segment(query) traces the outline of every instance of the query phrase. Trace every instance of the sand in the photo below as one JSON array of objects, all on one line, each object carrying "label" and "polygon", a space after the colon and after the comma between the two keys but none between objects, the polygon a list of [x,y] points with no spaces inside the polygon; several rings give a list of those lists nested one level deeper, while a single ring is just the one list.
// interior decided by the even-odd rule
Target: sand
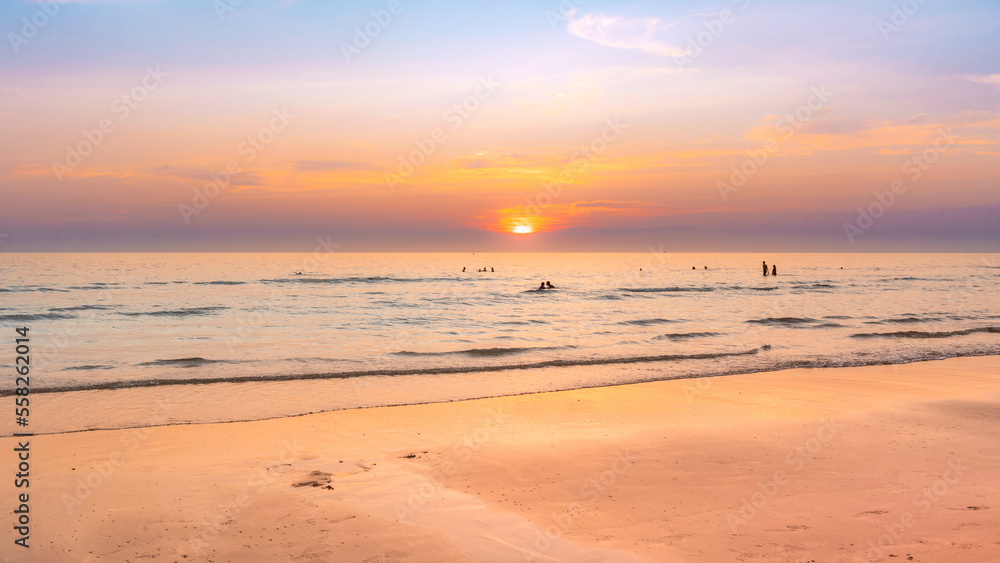
[{"label": "sand", "polygon": [[[8,484],[3,495],[5,540],[0,552],[12,561],[826,561],[999,561],[1000,553],[1000,357],[982,357],[892,366],[803,370],[664,382],[439,404],[353,410],[266,421],[160,427],[38,436],[31,439],[30,551],[15,545],[10,509],[16,490]],[[5,470],[13,474],[15,438],[1,438]]]}]

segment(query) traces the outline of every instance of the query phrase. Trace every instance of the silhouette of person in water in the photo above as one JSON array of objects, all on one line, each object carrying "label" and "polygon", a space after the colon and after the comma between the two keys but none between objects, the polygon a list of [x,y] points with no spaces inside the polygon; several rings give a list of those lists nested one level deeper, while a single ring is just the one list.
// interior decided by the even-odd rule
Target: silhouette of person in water
[{"label": "silhouette of person in water", "polygon": [[550,281],[546,281],[545,284],[547,289],[554,289],[554,287],[551,283]]},{"label": "silhouette of person in water", "polygon": [[773,276],[777,276],[777,270],[776,265],[773,265],[771,275]]},{"label": "silhouette of person in water", "polygon": [[466,267],[463,267],[462,270],[463,274],[466,270]]},{"label": "silhouette of person in water", "polygon": [[707,270],[708,270],[707,266],[704,266],[704,269]]},{"label": "silhouette of person in water", "polygon": [[494,273],[494,269],[492,266],[490,269],[491,274],[493,271]]},{"label": "silhouette of person in water", "polygon": [[540,285],[539,290],[544,290],[546,289],[545,284],[543,281]]},{"label": "silhouette of person in water", "polygon": [[765,260],[764,262],[763,260],[763,274],[765,277],[768,276],[768,267]]}]

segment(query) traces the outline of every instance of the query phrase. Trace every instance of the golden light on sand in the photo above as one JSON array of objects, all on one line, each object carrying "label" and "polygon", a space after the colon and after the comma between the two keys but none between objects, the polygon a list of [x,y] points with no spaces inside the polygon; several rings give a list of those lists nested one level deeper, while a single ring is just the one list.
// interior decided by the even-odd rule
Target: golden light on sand
[{"label": "golden light on sand", "polygon": [[516,225],[512,227],[512,232],[518,234],[528,234],[533,232],[533,227],[529,225]]}]

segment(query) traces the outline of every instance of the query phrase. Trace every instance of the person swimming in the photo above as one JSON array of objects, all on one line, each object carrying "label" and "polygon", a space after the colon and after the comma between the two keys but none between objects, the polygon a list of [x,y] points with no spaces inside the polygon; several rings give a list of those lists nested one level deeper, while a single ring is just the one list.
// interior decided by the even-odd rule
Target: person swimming
[{"label": "person swimming", "polygon": [[764,262],[763,260],[763,274],[765,277],[768,276],[769,272],[768,271],[768,267],[765,260]]},{"label": "person swimming", "polygon": [[549,289],[553,289],[555,288],[551,283],[550,281],[546,281],[545,284],[546,288]]},{"label": "person swimming", "polygon": [[773,276],[777,276],[777,270],[776,265],[773,265],[771,275]]},{"label": "person swimming", "polygon": [[542,282],[539,287],[538,290],[544,290],[546,289],[545,282]]}]

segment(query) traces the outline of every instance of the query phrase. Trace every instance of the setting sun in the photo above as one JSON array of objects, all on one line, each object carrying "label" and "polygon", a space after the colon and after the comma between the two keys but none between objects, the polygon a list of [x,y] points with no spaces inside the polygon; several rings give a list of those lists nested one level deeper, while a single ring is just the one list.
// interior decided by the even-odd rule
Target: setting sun
[{"label": "setting sun", "polygon": [[532,233],[534,229],[529,225],[517,225],[512,228],[512,232],[518,234],[527,234]]}]

